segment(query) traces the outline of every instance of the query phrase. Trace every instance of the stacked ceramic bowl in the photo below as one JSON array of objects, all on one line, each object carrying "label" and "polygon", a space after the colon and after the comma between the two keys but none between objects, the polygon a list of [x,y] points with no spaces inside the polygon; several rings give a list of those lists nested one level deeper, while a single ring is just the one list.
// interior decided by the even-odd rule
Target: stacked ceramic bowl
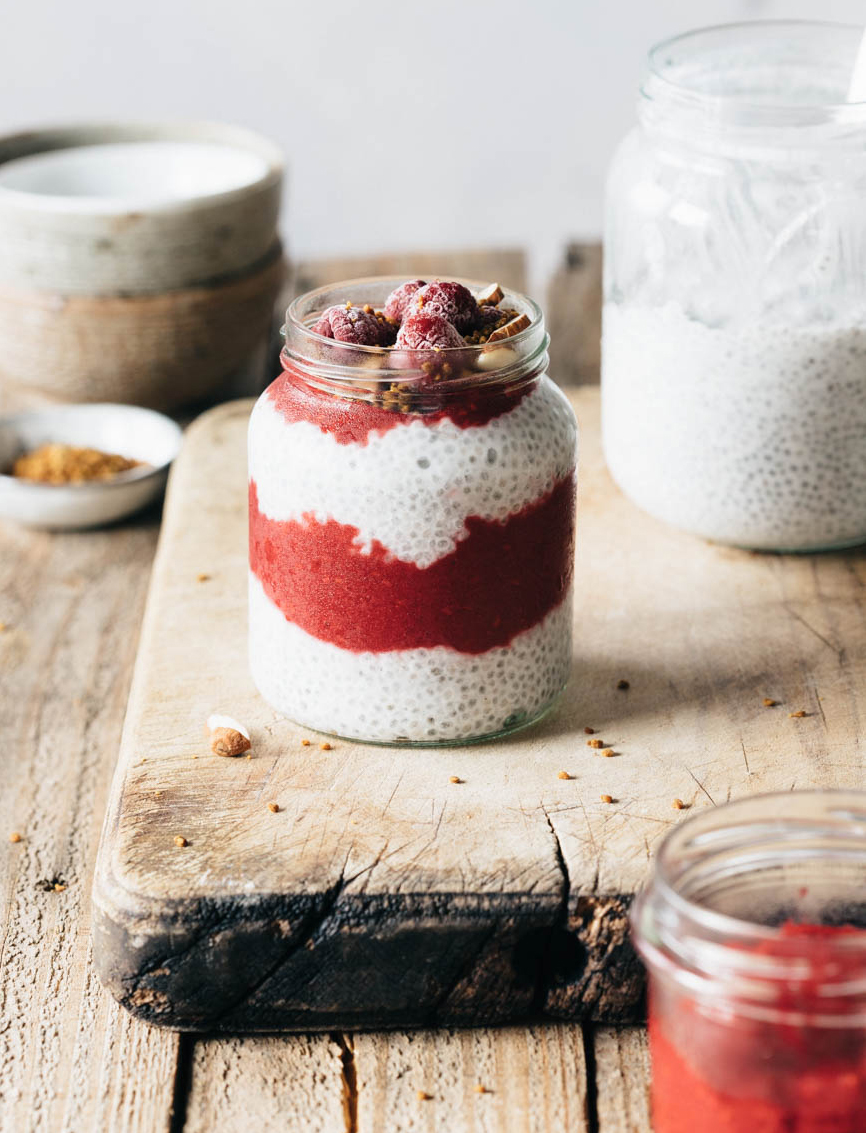
[{"label": "stacked ceramic bowl", "polygon": [[112,401],[169,409],[209,395],[246,366],[266,341],[284,271],[277,226],[283,172],[281,154],[269,141],[243,129],[219,124],[166,124],[149,126],[75,126],[0,137],[0,381],[6,390],[34,391],[62,401]]}]

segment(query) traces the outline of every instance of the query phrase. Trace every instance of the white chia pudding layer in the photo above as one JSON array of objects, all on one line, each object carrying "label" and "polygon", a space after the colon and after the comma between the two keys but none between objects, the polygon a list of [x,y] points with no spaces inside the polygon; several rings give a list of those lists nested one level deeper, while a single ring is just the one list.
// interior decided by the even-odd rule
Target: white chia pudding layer
[{"label": "white chia pudding layer", "polygon": [[506,645],[474,656],[443,647],[359,653],[319,640],[288,620],[264,592],[257,578],[250,573],[249,602],[252,677],[268,704],[298,723],[323,732],[375,742],[445,743],[480,738],[520,727],[542,714],[552,704],[567,682],[571,663],[571,596],[539,622]]},{"label": "white chia pudding layer", "polygon": [[690,318],[675,304],[652,308],[607,303],[604,313],[602,399],[603,442],[608,467],[621,489],[646,512],[673,525],[715,541],[762,550],[818,550],[866,541],[866,317],[862,325],[775,325],[765,322],[713,328]]},{"label": "white chia pudding layer", "polygon": [[479,426],[462,428],[446,417],[430,425],[417,418],[383,432],[371,433],[365,444],[343,444],[310,421],[287,422],[266,392],[258,401],[249,424],[249,473],[257,488],[259,510],[273,520],[299,520],[306,515],[325,523],[328,519],[358,528],[357,546],[368,552],[375,539],[398,559],[425,568],[452,551],[467,534],[466,517],[503,521],[542,497],[575,468],[576,434],[572,411],[562,392],[546,377],[510,411]]}]

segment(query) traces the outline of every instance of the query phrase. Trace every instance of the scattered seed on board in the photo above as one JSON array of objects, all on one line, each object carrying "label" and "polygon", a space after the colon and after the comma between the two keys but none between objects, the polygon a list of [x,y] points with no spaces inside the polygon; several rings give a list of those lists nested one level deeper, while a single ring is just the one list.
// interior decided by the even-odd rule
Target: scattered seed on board
[{"label": "scattered seed on board", "polygon": [[600,801],[607,804],[611,804],[614,801],[612,796],[608,794],[601,794],[600,797]]},{"label": "scattered seed on board", "polygon": [[685,805],[683,801],[679,798],[674,798],[672,802],[672,808],[678,810],[685,809]]},{"label": "scattered seed on board", "polygon": [[18,843],[22,841],[22,837],[20,833],[14,830],[9,836],[9,843]]},{"label": "scattered seed on board", "polygon": [[617,683],[617,690],[629,690],[630,686],[629,680],[621,679]]},{"label": "scattered seed on board", "polygon": [[203,582],[211,580],[211,575],[207,573],[201,572],[197,574],[197,582]]},{"label": "scattered seed on board", "polygon": [[453,784],[459,784],[464,781],[456,775],[451,775],[448,781]]},{"label": "scattered seed on board", "polygon": [[588,735],[593,735],[595,730],[591,727],[584,727],[584,733]]},{"label": "scattered seed on board", "polygon": [[431,1100],[433,1096],[423,1090],[418,1090],[416,1096],[419,1101]]},{"label": "scattered seed on board", "polygon": [[475,1092],[479,1094],[485,1094],[488,1092],[486,1088],[483,1084],[479,1083],[475,1087]]},{"label": "scattered seed on board", "polygon": [[774,699],[770,698],[764,698],[762,702],[764,707],[768,708],[777,706],[778,702]]},{"label": "scattered seed on board", "polygon": [[310,746],[311,742],[309,739],[302,739],[301,741],[301,745],[304,746]]},{"label": "scattered seed on board", "polygon": [[570,780],[571,776],[566,770],[560,770],[557,777],[561,780]]},{"label": "scattered seed on board", "polygon": [[189,844],[187,840],[184,836],[178,835],[174,839],[174,844],[179,847],[185,847]]},{"label": "scattered seed on board", "polygon": [[269,811],[273,813],[278,813],[280,810],[279,804],[275,802],[270,802],[268,806]]},{"label": "scattered seed on board", "polygon": [[807,716],[807,712],[801,709],[796,711],[789,713],[789,717],[794,718],[803,718]]},{"label": "scattered seed on board", "polygon": [[321,750],[327,751],[332,750],[332,746],[329,742],[324,742],[319,745]]},{"label": "scattered seed on board", "polygon": [[66,883],[59,877],[55,876],[50,879],[45,878],[39,880],[35,883],[35,887],[40,891],[45,892],[62,892],[67,888]]},{"label": "scattered seed on board", "polygon": [[595,738],[587,740],[587,746],[590,746],[592,748],[598,749],[603,747],[603,741],[598,738]]},{"label": "scattered seed on board", "polygon": [[600,755],[607,758],[611,757],[615,754],[613,749],[608,747],[601,750]]}]

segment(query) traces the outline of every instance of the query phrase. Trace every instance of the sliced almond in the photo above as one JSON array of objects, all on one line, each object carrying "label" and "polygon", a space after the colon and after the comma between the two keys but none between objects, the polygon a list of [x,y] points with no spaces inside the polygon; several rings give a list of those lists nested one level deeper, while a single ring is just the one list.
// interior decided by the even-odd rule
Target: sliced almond
[{"label": "sliced almond", "polygon": [[494,283],[477,292],[475,298],[478,303],[484,305],[496,305],[504,298],[504,293],[498,283]]},{"label": "sliced almond", "polygon": [[237,721],[230,717],[218,714],[213,714],[207,718],[207,729],[210,734],[211,741],[210,746],[212,753],[224,756],[237,756],[250,750],[251,744],[249,733],[245,727]]},{"label": "sliced almond", "polygon": [[531,320],[526,314],[520,314],[508,322],[503,326],[492,332],[487,341],[486,345],[512,337],[529,327]]},{"label": "sliced almond", "polygon": [[484,371],[493,371],[505,368],[514,364],[518,356],[516,351],[506,346],[498,346],[491,350],[481,352],[476,361],[477,368]]}]

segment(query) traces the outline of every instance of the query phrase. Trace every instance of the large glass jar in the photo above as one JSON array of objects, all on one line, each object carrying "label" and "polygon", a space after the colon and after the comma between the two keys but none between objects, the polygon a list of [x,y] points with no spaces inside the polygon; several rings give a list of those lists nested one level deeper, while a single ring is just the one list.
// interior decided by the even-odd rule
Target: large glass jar
[{"label": "large glass jar", "polygon": [[602,399],[604,451],[613,477],[631,499],[654,516],[709,539],[757,549],[808,550],[852,545],[866,539],[866,175],[866,103],[844,103],[862,28],[781,21],[705,29],[662,44],[652,51],[639,105],[639,124],[623,141],[612,164],[607,199]]},{"label": "large glass jar", "polygon": [[866,792],[816,791],[757,796],[705,811],[674,828],[657,855],[654,877],[632,909],[637,946],[649,968],[649,1016],[654,1133],[863,1133],[866,1128]]},{"label": "large glass jar", "polygon": [[539,718],[562,692],[570,670],[576,443],[576,425],[570,404],[546,375],[548,339],[539,307],[521,295],[506,292],[502,304],[526,316],[527,328],[503,342],[418,352],[355,345],[323,338],[310,329],[322,311],[336,305],[380,308],[399,280],[378,278],[340,284],[303,295],[287,311],[281,375],[258,400],[250,422],[250,655],[253,678],[265,699],[289,718],[323,732],[379,743],[430,744],[465,742],[506,733]]}]

